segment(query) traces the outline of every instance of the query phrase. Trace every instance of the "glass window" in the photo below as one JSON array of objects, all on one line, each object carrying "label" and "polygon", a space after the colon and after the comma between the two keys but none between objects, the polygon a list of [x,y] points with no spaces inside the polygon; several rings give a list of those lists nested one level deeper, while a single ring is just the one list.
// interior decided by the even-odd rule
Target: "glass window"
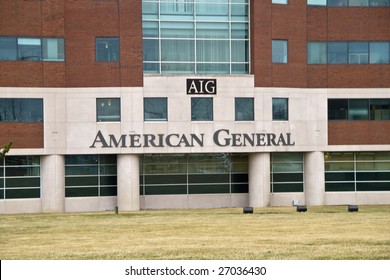
[{"label": "glass window", "polygon": [[96,100],[97,112],[97,121],[99,122],[120,121],[120,98],[99,98]]},{"label": "glass window", "polygon": [[303,179],[304,175],[303,160],[303,153],[271,153],[271,193],[282,192],[303,192]]},{"label": "glass window", "polygon": [[287,63],[288,61],[288,41],[286,40],[272,40],[272,62],[275,63]]},{"label": "glass window", "polygon": [[369,118],[369,100],[367,99],[349,99],[349,103],[348,118],[350,120],[368,120]]},{"label": "glass window", "polygon": [[348,0],[328,0],[328,6],[348,6]]},{"label": "glass window", "polygon": [[55,38],[43,38],[42,41],[42,51],[43,61],[64,61],[65,56],[64,45],[64,39],[60,38],[59,39]]},{"label": "glass window", "polygon": [[349,64],[368,64],[368,42],[350,42],[348,43],[349,51]]},{"label": "glass window", "polygon": [[346,42],[328,42],[327,48],[328,52],[328,63],[331,64],[347,64],[348,62],[347,56],[348,52],[348,43]]},{"label": "glass window", "polygon": [[96,61],[99,62],[115,62],[119,61],[119,38],[96,38]]},{"label": "glass window", "polygon": [[390,6],[390,0],[370,0],[370,6]]},{"label": "glass window", "polygon": [[144,120],[147,121],[167,121],[167,98],[144,98]]},{"label": "glass window", "polygon": [[6,60],[4,61],[10,60],[8,61],[17,60],[17,39],[14,37],[0,37],[0,60]]},{"label": "glass window", "polygon": [[288,4],[288,0],[272,0],[272,4]]},{"label": "glass window", "polygon": [[369,6],[369,0],[349,0],[349,6]]},{"label": "glass window", "polygon": [[211,98],[191,98],[191,120],[194,121],[212,121],[213,119],[213,99]]},{"label": "glass window", "polygon": [[252,98],[235,98],[235,120],[238,121],[253,121],[254,119],[254,99]]},{"label": "glass window", "polygon": [[307,58],[308,64],[326,64],[327,62],[327,43],[325,42],[309,42],[308,44],[308,48],[307,53],[308,51],[308,56]]},{"label": "glass window", "polygon": [[41,53],[41,39],[39,38],[19,38],[17,39],[18,47],[18,60],[33,61],[41,61],[42,56]]},{"label": "glass window", "polygon": [[327,0],[307,0],[307,4],[310,5],[325,6],[327,5]]},{"label": "glass window", "polygon": [[273,120],[288,120],[288,98],[273,98],[272,101],[272,108]]},{"label": "glass window", "polygon": [[43,122],[43,99],[30,99],[0,98],[0,122]]},{"label": "glass window", "polygon": [[370,119],[373,120],[390,120],[390,99],[370,99]]},{"label": "glass window", "polygon": [[370,64],[386,64],[390,63],[390,42],[370,42]]},{"label": "glass window", "polygon": [[197,1],[187,0],[157,0],[155,1],[143,1],[143,45],[144,73],[157,73],[182,74],[186,73],[213,74],[249,74],[249,5],[247,0],[237,0],[233,1],[223,0],[207,1],[201,0]]},{"label": "glass window", "polygon": [[328,120],[347,120],[348,118],[348,99],[329,99],[328,102]]}]

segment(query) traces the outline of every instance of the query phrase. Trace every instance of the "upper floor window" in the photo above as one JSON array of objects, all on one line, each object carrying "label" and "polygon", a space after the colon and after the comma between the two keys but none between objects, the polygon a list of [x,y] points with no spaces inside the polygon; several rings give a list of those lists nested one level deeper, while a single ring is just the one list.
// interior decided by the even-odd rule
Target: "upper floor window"
[{"label": "upper floor window", "polygon": [[0,98],[0,122],[43,122],[43,99],[18,98]]},{"label": "upper floor window", "polygon": [[390,64],[390,42],[308,42],[307,55],[307,63],[310,64],[384,64]]},{"label": "upper floor window", "polygon": [[115,62],[119,61],[120,57],[119,52],[119,38],[96,38],[96,61],[99,62]]},{"label": "upper floor window", "polygon": [[194,121],[212,121],[213,119],[213,98],[191,98],[191,120]]},{"label": "upper floor window", "polygon": [[328,99],[328,120],[390,120],[390,99]]},{"label": "upper floor window", "polygon": [[288,4],[288,0],[272,0],[272,4]]},{"label": "upper floor window", "polygon": [[235,120],[238,121],[253,121],[254,119],[254,99],[252,98],[235,98]]},{"label": "upper floor window", "polygon": [[390,0],[307,0],[307,4],[309,5],[324,6],[335,6],[339,7],[346,6],[390,6]]},{"label": "upper floor window", "polygon": [[272,40],[272,62],[275,63],[287,63],[288,61],[288,41],[286,40]]},{"label": "upper floor window", "polygon": [[168,110],[167,107],[167,98],[144,98],[144,120],[147,121],[166,121],[168,120],[167,115]]},{"label": "upper floor window", "polygon": [[142,0],[143,20],[143,60],[145,73],[166,73],[171,74],[180,73],[219,74],[249,74],[249,0],[231,1],[224,0],[212,1],[155,0]]},{"label": "upper floor window", "polygon": [[120,98],[99,98],[96,100],[97,112],[97,121],[100,122],[119,121],[121,120],[120,113]]},{"label": "upper floor window", "polygon": [[14,61],[18,60],[27,61],[64,61],[65,57],[64,42],[64,38],[32,38],[22,37],[18,38],[14,37],[0,37],[0,60],[7,61]]},{"label": "upper floor window", "polygon": [[278,120],[282,121],[284,120],[288,120],[288,98],[272,98],[272,108],[273,120]]}]

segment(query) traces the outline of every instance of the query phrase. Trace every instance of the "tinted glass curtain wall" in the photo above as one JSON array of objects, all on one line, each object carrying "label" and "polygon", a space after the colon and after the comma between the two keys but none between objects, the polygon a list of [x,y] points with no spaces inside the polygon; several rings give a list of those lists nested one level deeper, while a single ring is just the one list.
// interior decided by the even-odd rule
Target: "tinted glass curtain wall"
[{"label": "tinted glass curtain wall", "polygon": [[144,73],[213,73],[230,74],[239,73],[244,74],[249,73],[249,6],[247,0],[234,1],[224,0],[215,1],[193,0],[167,0],[163,1],[153,0],[143,0],[143,47]]}]

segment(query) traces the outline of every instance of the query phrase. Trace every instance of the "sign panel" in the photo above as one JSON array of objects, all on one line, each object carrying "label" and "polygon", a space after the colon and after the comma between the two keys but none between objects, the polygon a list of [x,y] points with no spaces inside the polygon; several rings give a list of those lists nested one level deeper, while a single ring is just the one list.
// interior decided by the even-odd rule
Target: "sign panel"
[{"label": "sign panel", "polygon": [[197,94],[207,94],[216,95],[217,93],[217,83],[216,79],[187,79],[186,94],[190,95]]}]

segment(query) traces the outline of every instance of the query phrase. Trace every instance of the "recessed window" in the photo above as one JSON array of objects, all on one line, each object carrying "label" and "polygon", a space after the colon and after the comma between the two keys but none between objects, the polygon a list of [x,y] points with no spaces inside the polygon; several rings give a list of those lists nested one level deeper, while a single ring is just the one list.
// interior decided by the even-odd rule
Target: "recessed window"
[{"label": "recessed window", "polygon": [[119,61],[119,39],[117,38],[96,38],[96,61],[99,62],[115,62]]},{"label": "recessed window", "polygon": [[254,99],[252,98],[236,98],[235,101],[235,120],[238,121],[253,121],[254,119]]},{"label": "recessed window", "polygon": [[41,61],[41,39],[39,38],[19,38],[17,39],[18,49],[18,60],[31,61]]},{"label": "recessed window", "polygon": [[272,4],[288,4],[288,0],[272,0]]},{"label": "recessed window", "polygon": [[43,99],[18,98],[0,98],[0,122],[43,122]]},{"label": "recessed window", "polygon": [[286,40],[272,40],[272,62],[275,63],[287,63],[288,61],[288,41]]},{"label": "recessed window", "polygon": [[191,120],[194,121],[212,121],[213,119],[213,99],[211,98],[191,98]]},{"label": "recessed window", "polygon": [[273,120],[280,120],[278,121],[288,120],[288,98],[273,98],[272,101],[272,108]]},{"label": "recessed window", "polygon": [[144,98],[144,120],[147,121],[167,121],[167,98]]},{"label": "recessed window", "polygon": [[98,98],[97,101],[97,121],[100,122],[120,121],[120,98]]}]

